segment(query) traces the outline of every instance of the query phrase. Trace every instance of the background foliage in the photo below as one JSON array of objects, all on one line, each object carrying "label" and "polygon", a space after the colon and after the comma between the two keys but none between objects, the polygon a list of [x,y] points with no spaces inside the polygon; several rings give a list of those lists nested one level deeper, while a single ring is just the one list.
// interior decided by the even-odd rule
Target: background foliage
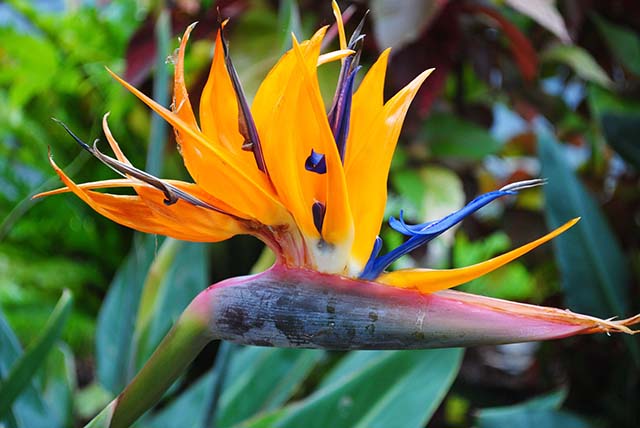
[{"label": "background foliage", "polygon": [[[167,106],[172,53],[179,35],[189,23],[199,20],[187,56],[187,74],[194,105],[206,78],[217,8],[232,19],[228,29],[232,55],[248,95],[254,93],[263,76],[289,43],[290,31],[306,38],[316,26],[333,23],[328,2],[227,0],[223,1],[8,1],[0,6],[0,426],[24,428],[81,426],[126,385],[191,298],[208,284],[269,262],[257,241],[242,237],[211,246],[137,235],[95,214],[76,198],[67,195],[32,201],[31,195],[60,185],[46,159],[49,146],[57,162],[78,182],[105,179],[113,175],[80,150],[49,117],[61,119],[86,141],[101,138],[100,119],[107,110],[114,133],[134,164],[167,177],[188,179],[167,127],[107,76],[106,65]],[[384,46],[394,47],[387,78],[389,95],[425,68],[437,67],[412,106],[391,171],[389,215],[404,207],[407,219],[422,222],[456,210],[475,195],[515,180],[544,176],[550,181],[542,190],[526,192],[515,201],[497,202],[464,223],[456,232],[397,262],[396,266],[466,266],[529,240],[575,216],[584,217],[576,228],[544,248],[485,277],[461,287],[464,291],[572,309],[603,317],[637,313],[640,270],[640,143],[640,6],[633,1],[459,0],[375,0],[351,4],[344,15],[352,29],[369,7],[363,63],[370,65]],[[461,427],[637,427],[640,421],[640,351],[634,338],[580,337],[554,342],[461,350],[348,353],[247,348],[226,344],[209,346],[156,410],[139,423],[139,427],[295,427],[299,426],[376,427]],[[321,68],[321,85],[329,98],[338,73],[335,66]],[[384,241],[394,245],[401,237],[383,228]]]}]

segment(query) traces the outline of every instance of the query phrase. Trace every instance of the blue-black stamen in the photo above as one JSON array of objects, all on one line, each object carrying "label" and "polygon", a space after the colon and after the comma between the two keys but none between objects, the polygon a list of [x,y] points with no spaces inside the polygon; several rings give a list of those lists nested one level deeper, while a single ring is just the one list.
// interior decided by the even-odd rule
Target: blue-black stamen
[{"label": "blue-black stamen", "polygon": [[323,203],[316,201],[312,206],[312,212],[314,224],[318,232],[321,234],[325,215],[326,213],[326,207]]},{"label": "blue-black stamen", "polygon": [[367,14],[365,14],[350,39],[348,44],[348,48],[354,50],[355,54],[343,60],[334,97],[333,102],[328,114],[328,120],[342,161],[344,162],[344,158],[349,127],[351,103],[356,72],[360,69],[359,63],[364,37],[361,33]]},{"label": "blue-black stamen", "polygon": [[84,149],[118,174],[126,178],[132,177],[145,183],[154,188],[163,192],[165,198],[163,201],[165,205],[172,205],[182,200],[196,206],[209,209],[229,216],[239,220],[244,221],[244,219],[229,213],[206,202],[188,193],[157,177],[126,163],[122,162],[103,153],[96,147],[99,140],[95,140],[92,146],[81,140],[76,134],[71,131],[67,125],[53,117],[54,121],[61,125],[70,136]]},{"label": "blue-black stamen", "polygon": [[407,225],[404,220],[402,211],[399,219],[390,218],[389,223],[393,229],[405,235],[410,237],[406,242],[382,256],[378,257],[381,243],[377,242],[365,267],[360,275],[360,279],[371,280],[376,278],[392,263],[404,255],[427,243],[443,233],[465,218],[496,199],[508,195],[515,195],[521,190],[542,185],[547,181],[543,179],[535,179],[510,184],[498,190],[477,197],[461,209],[441,219],[417,225]]},{"label": "blue-black stamen", "polygon": [[313,172],[320,174],[325,174],[327,170],[326,165],[326,159],[324,154],[318,153],[312,149],[310,154],[307,158],[305,162],[305,170]]},{"label": "blue-black stamen", "polygon": [[238,105],[238,129],[244,140],[242,146],[242,150],[254,152],[253,153],[258,169],[268,175],[267,169],[263,154],[259,137],[248,103],[244,94],[240,80],[230,58],[227,42],[225,38],[223,29],[219,17],[220,33],[224,54],[225,65],[231,79]]},{"label": "blue-black stamen", "polygon": [[332,132],[341,158],[344,162],[345,149],[349,130],[353,88],[356,75],[361,66],[356,67],[348,77],[342,89],[342,92],[338,95],[333,113],[332,121],[330,123],[332,127]]}]

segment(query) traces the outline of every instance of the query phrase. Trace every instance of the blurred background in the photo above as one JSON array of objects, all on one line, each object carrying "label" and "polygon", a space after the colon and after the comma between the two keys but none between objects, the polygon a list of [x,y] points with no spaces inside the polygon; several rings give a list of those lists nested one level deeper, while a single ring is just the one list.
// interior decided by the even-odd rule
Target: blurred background
[{"label": "blurred background", "polygon": [[[170,130],[142,104],[108,76],[105,65],[167,107],[171,100],[172,55],[187,24],[198,21],[187,51],[186,74],[193,105],[197,107],[211,58],[217,12],[231,18],[227,34],[234,63],[250,99],[275,60],[290,46],[290,32],[307,39],[319,26],[334,24],[329,1],[211,1],[8,0],[0,5],[0,427],[23,428],[82,426],[126,385],[189,301],[209,283],[269,266],[259,241],[245,237],[207,246],[136,234],[101,217],[70,194],[32,201],[31,195],[61,185],[46,159],[49,147],[56,161],[77,183],[115,177],[113,172],[83,152],[51,118],[55,116],[86,141],[103,138],[100,120],[109,111],[112,132],[133,164],[161,176],[189,180]],[[428,247],[398,261],[395,266],[459,267],[475,263],[529,241],[578,215],[583,220],[564,236],[496,272],[458,288],[469,292],[564,308],[605,318],[639,313],[640,234],[640,3],[632,0],[405,0],[341,1],[348,35],[369,9],[362,63],[368,67],[385,47],[393,47],[387,75],[388,97],[426,68],[436,68],[415,99],[403,129],[389,179],[388,216],[404,208],[407,221],[422,222],[451,213],[477,195],[518,180],[546,176],[550,183],[509,200],[495,202]],[[597,336],[549,342],[462,350],[344,353],[252,348],[211,344],[157,408],[137,425],[141,427],[424,427],[636,427],[640,425],[640,342],[630,337]],[[318,69],[327,105],[333,95],[339,63]],[[380,235],[393,247],[403,238],[385,226]],[[337,48],[335,28],[330,29],[329,48]]]}]

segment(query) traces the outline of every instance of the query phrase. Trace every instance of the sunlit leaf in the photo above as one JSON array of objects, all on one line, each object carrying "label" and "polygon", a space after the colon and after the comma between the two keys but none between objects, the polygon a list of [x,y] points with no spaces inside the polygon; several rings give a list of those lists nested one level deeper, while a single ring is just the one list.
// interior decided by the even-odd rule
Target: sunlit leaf
[{"label": "sunlit leaf", "polygon": [[506,4],[518,11],[528,16],[558,37],[563,43],[572,43],[563,18],[557,9],[554,0],[506,0]]},{"label": "sunlit leaf", "polygon": [[572,68],[575,73],[582,78],[587,81],[595,83],[605,87],[612,87],[613,83],[607,74],[586,50],[578,46],[568,45],[555,45],[543,52],[541,56],[543,60],[560,62],[565,64]]},{"label": "sunlit leaf", "polygon": [[423,0],[414,0],[399,2],[391,0],[373,0],[370,5],[374,24],[374,34],[379,46],[390,46],[397,50],[417,39],[420,35],[428,26],[440,10],[446,5],[447,1]]}]

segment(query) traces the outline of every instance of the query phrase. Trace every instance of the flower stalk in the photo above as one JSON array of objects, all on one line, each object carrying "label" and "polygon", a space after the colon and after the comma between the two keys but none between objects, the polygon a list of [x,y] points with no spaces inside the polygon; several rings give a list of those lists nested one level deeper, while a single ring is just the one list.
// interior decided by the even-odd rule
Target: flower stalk
[{"label": "flower stalk", "polygon": [[140,371],[119,396],[115,399],[97,416],[85,428],[123,428],[128,427],[161,399],[163,395],[199,353],[213,338],[210,333],[211,329],[205,314],[199,308],[200,302],[194,301],[185,311]]},{"label": "flower stalk", "polygon": [[512,302],[449,290],[426,294],[414,289],[390,287],[383,284],[276,264],[271,269],[256,275],[232,278],[210,286],[195,298],[140,372],[127,387],[87,428],[124,428],[129,426],[156,403],[207,343],[213,340],[224,340],[246,345],[328,349],[332,350],[417,349],[487,345],[554,339],[579,334],[623,332],[633,334],[629,326],[640,323],[640,316],[617,321],[605,320],[557,309]]}]

